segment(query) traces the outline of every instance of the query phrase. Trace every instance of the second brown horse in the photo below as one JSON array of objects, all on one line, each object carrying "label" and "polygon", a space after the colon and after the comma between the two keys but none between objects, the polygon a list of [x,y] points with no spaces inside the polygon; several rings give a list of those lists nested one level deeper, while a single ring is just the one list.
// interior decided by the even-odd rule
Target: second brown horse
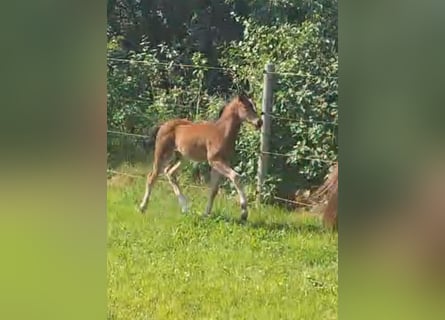
[{"label": "second brown horse", "polygon": [[181,156],[197,162],[207,161],[211,167],[210,178],[210,193],[204,215],[209,215],[213,206],[213,202],[218,190],[221,177],[226,177],[232,182],[239,195],[241,210],[241,219],[246,220],[248,215],[247,200],[242,186],[239,181],[239,175],[230,167],[229,162],[235,150],[235,144],[242,123],[246,121],[252,124],[259,130],[263,123],[252,100],[244,94],[237,96],[222,109],[218,120],[194,123],[186,119],[175,119],[166,122],[159,127],[156,135],[153,168],[147,177],[145,194],[139,208],[142,213],[146,210],[153,186],[160,173],[165,173],[177,197],[183,212],[187,212],[187,202],[181,191],[175,176],[181,164]]}]

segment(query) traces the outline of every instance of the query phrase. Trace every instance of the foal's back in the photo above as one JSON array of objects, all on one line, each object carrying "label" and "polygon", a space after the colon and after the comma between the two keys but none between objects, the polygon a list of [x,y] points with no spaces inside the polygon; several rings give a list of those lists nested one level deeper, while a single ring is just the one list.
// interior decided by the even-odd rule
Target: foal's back
[{"label": "foal's back", "polygon": [[222,133],[221,131],[214,122],[206,121],[195,123],[185,119],[176,119],[167,122],[160,127],[157,138],[158,142],[162,145],[169,145],[181,153],[182,155],[195,161],[207,161],[209,149],[216,149],[221,146],[222,138]]}]

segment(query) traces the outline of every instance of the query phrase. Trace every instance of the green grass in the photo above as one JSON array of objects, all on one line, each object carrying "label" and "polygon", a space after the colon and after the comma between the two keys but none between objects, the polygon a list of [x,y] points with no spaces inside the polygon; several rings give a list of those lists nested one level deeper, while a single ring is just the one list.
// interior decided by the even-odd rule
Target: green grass
[{"label": "green grass", "polygon": [[145,217],[134,210],[143,193],[143,180],[138,180],[132,183],[108,186],[108,319],[337,319],[337,235],[324,230],[318,218],[289,212],[275,207],[250,207],[250,214],[247,222],[243,224],[238,222],[240,211],[236,200],[219,194],[215,203],[213,216],[206,219],[200,217],[198,213],[203,212],[207,195],[198,189],[185,188],[184,192],[192,205],[189,215],[182,215],[175,197],[168,184],[161,182],[156,185]]}]

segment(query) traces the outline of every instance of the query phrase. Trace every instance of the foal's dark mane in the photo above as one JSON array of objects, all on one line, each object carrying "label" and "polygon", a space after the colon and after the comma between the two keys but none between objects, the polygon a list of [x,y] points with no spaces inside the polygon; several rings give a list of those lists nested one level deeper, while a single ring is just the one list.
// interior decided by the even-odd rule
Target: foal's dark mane
[{"label": "foal's dark mane", "polygon": [[224,111],[227,106],[228,105],[235,99],[233,98],[231,99],[223,105],[223,106],[220,110],[219,112],[218,119],[220,119]]},{"label": "foal's dark mane", "polygon": [[226,104],[221,108],[219,112],[218,119],[220,119],[228,103]]}]

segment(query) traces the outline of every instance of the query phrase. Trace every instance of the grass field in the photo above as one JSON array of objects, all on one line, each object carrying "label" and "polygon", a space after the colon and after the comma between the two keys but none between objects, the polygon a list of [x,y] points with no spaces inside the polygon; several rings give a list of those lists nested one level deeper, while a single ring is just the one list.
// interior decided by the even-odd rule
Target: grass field
[{"label": "grass field", "polygon": [[248,223],[238,224],[239,208],[236,200],[219,194],[215,203],[213,216],[206,219],[199,217],[205,206],[206,194],[198,189],[184,188],[184,192],[192,205],[189,215],[182,215],[175,197],[168,184],[161,182],[157,184],[148,207],[146,217],[139,214],[134,210],[143,192],[143,180],[137,179],[132,182],[127,181],[110,184],[108,188],[108,319],[324,319],[337,319],[337,235],[324,230],[317,217],[293,213],[274,207],[250,207]]}]

